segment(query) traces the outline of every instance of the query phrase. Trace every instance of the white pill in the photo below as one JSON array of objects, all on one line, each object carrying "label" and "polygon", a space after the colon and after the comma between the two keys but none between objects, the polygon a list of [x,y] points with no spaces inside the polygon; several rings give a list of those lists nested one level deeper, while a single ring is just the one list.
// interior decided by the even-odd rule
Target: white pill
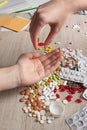
[{"label": "white pill", "polygon": [[47,123],[50,124],[52,123],[52,120],[48,119],[50,120],[47,120]]},{"label": "white pill", "polygon": [[41,119],[45,121],[46,121],[46,116],[42,116]]},{"label": "white pill", "polygon": [[30,89],[30,93],[33,93],[35,91],[32,89]]},{"label": "white pill", "polygon": [[55,88],[54,84],[51,89],[52,92]]},{"label": "white pill", "polygon": [[54,96],[54,92],[52,92],[51,91],[50,96]]},{"label": "white pill", "polygon": [[42,124],[44,124],[44,120],[42,120],[38,121]]},{"label": "white pill", "polygon": [[50,104],[49,100],[48,102],[47,100],[45,103],[45,106],[49,106]]},{"label": "white pill", "polygon": [[52,88],[53,84],[54,83],[50,82],[50,88]]},{"label": "white pill", "polygon": [[40,96],[39,99],[44,100],[45,98],[45,96]]},{"label": "white pill", "polygon": [[67,81],[64,81],[63,85],[67,85]]},{"label": "white pill", "polygon": [[28,107],[31,107],[31,104],[28,104]]},{"label": "white pill", "polygon": [[56,96],[54,95],[52,96],[50,96],[51,101],[52,100],[56,99]]},{"label": "white pill", "polygon": [[51,90],[48,86],[47,90],[50,92],[51,92]]},{"label": "white pill", "polygon": [[37,120],[40,121],[40,115],[37,115]]},{"label": "white pill", "polygon": [[43,92],[46,91],[47,87],[44,87],[43,90]]},{"label": "white pill", "polygon": [[69,102],[65,99],[61,102],[63,102],[63,104],[67,105],[68,103]]},{"label": "white pill", "polygon": [[32,117],[32,113],[28,113],[28,116],[31,117]]},{"label": "white pill", "polygon": [[45,101],[49,101],[50,98],[49,97],[45,97]]},{"label": "white pill", "polygon": [[27,99],[29,98],[28,95],[25,95],[24,98]]},{"label": "white pill", "polygon": [[34,100],[32,98],[31,100],[32,104]]},{"label": "white pill", "polygon": [[57,86],[57,82],[53,82],[53,85],[56,86]]},{"label": "white pill", "polygon": [[43,80],[39,81],[39,84],[42,84],[43,81],[41,81]]},{"label": "white pill", "polygon": [[26,113],[28,113],[28,110],[23,111]]},{"label": "white pill", "polygon": [[50,93],[51,92],[46,93],[45,97],[46,96],[47,98],[50,94]]},{"label": "white pill", "polygon": [[48,92],[48,90],[47,90],[43,92],[43,95],[46,95]]},{"label": "white pill", "polygon": [[40,115],[43,115],[41,116],[45,115],[46,111],[45,113],[45,110],[41,110],[40,113]]}]

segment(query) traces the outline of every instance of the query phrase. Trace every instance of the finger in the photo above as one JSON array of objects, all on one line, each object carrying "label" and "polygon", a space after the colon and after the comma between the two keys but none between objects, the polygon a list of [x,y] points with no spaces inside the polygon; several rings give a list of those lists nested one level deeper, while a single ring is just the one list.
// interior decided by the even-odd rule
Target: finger
[{"label": "finger", "polygon": [[44,66],[44,67],[50,64],[59,58],[60,58],[61,53],[59,52],[57,52],[43,62]]},{"label": "finger", "polygon": [[[51,67],[57,62],[55,61],[50,65],[48,65],[45,69],[45,76],[47,76],[51,74],[51,72],[53,72],[51,69]],[[55,69],[54,68],[54,70],[55,70]]]},{"label": "finger", "polygon": [[[31,21],[29,30],[31,38],[31,40],[34,46],[35,47],[33,38],[35,38],[33,36],[35,28],[35,26],[37,19],[37,11],[36,11],[33,16]],[[36,49],[37,48],[35,48],[35,49]]]},{"label": "finger", "polygon": [[39,20],[39,18],[34,18],[33,22],[31,23],[30,30],[30,34],[33,44],[36,50],[37,48],[38,50],[38,44],[39,40],[38,42],[40,32],[44,25],[44,24],[42,20]]},{"label": "finger", "polygon": [[59,57],[58,57],[53,61],[52,61],[46,66],[44,66],[45,70],[53,68],[51,67],[54,66],[54,68],[57,63],[57,67],[59,65],[63,58],[62,51],[60,51],[60,53]]},{"label": "finger", "polygon": [[33,30],[30,35],[31,35],[31,37],[33,44],[36,50],[37,49],[38,49],[39,36],[40,32],[43,26],[39,23],[37,21],[34,25],[34,30],[33,28],[34,32]]},{"label": "finger", "polygon": [[40,54],[38,53],[27,53],[24,55],[30,59],[36,58],[40,57]]},{"label": "finger", "polygon": [[61,29],[58,28],[58,24],[56,25],[51,25],[51,30],[49,34],[48,35],[48,36],[45,41],[45,46],[52,42],[52,41],[56,35],[59,31]]},{"label": "finger", "polygon": [[56,63],[61,62],[62,58],[62,56],[60,52],[60,56],[56,57],[56,59],[52,61],[48,62],[50,63],[43,67],[46,69],[51,68],[54,63]]},{"label": "finger", "polygon": [[49,58],[49,57],[53,57],[51,56],[53,55],[57,52],[59,52],[59,49],[57,49],[51,52],[41,56],[40,58],[41,62],[43,62]]},{"label": "finger", "polygon": [[46,67],[45,68],[45,75],[47,76],[54,71],[55,71],[60,64],[61,62],[61,58],[59,58],[56,62],[56,60],[50,64]]}]

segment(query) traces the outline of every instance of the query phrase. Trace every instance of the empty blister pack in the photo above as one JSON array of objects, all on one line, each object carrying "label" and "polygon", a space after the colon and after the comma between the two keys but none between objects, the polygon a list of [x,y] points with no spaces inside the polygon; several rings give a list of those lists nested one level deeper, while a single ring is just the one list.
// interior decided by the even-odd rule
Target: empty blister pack
[{"label": "empty blister pack", "polygon": [[67,120],[66,121],[69,126],[71,130],[87,130],[87,105],[86,107],[74,114]]},{"label": "empty blister pack", "polygon": [[83,83],[83,86],[86,87],[86,82],[87,80],[86,75],[79,71],[72,70],[68,68],[62,68],[59,74],[61,78],[72,81],[80,83]]},{"label": "empty blister pack", "polygon": [[87,100],[87,89],[83,92],[82,96]]}]

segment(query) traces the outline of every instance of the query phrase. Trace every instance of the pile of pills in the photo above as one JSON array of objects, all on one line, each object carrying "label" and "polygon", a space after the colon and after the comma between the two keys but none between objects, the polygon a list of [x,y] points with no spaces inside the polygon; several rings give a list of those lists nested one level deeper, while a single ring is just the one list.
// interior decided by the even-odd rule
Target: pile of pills
[{"label": "pile of pills", "polygon": [[[81,50],[73,50],[69,48],[64,48],[62,49],[64,57],[64,58],[62,61],[60,66],[52,73],[47,77],[39,82],[32,85],[21,91],[20,94],[22,95],[22,99],[21,97],[20,102],[24,102],[26,105],[27,106],[23,107],[23,111],[30,117],[35,117],[36,119],[36,121],[41,122],[39,123],[44,124],[44,122],[46,122],[50,124],[55,118],[55,114],[56,116],[61,115],[61,111],[64,111],[64,105],[66,105],[72,101],[73,101],[73,95],[77,93],[83,93],[83,97],[86,99],[85,96],[87,96],[87,92],[86,91],[84,95],[83,90],[84,92],[83,84],[86,88],[87,80],[87,69],[86,67],[87,63],[87,57],[86,57],[83,55]],[[53,49],[53,47],[52,46],[48,46],[45,50],[44,52],[47,53],[51,52]],[[78,99],[74,99],[74,102],[79,103],[80,103],[84,100],[80,97],[76,98]],[[61,97],[60,93],[61,93],[65,92],[66,90],[67,94],[65,98],[61,99]],[[59,101],[61,102],[63,106],[60,105]],[[40,43],[40,47],[41,46],[44,44]],[[53,116],[52,111],[55,113],[54,115]],[[40,52],[43,49],[39,49]],[[86,69],[86,71],[84,70]]]},{"label": "pile of pills", "polygon": [[54,117],[51,113],[49,109],[49,107],[53,101],[57,101],[60,97],[58,93],[55,91],[59,89],[58,84],[60,85],[62,83],[60,79],[61,78],[56,77],[58,78],[55,77],[55,72],[53,75],[53,72],[50,76],[44,79],[38,83],[37,83],[32,86],[30,86],[20,92],[20,94],[24,97],[20,98],[20,102],[24,102],[26,105],[27,106],[23,107],[23,111],[28,114],[29,117],[36,117],[36,121],[40,122],[42,124],[45,122],[50,123],[48,124],[52,123],[53,119],[54,121]]}]

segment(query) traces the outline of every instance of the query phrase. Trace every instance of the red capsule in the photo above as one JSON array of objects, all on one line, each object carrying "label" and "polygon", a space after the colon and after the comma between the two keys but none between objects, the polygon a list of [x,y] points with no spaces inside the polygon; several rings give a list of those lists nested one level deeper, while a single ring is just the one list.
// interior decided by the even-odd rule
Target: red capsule
[{"label": "red capsule", "polygon": [[60,96],[59,94],[56,94],[56,97],[57,99],[61,97]]},{"label": "red capsule", "polygon": [[60,85],[59,90],[60,92],[64,92],[65,90],[65,86],[64,85]]},{"label": "red capsule", "polygon": [[83,92],[84,90],[84,88],[78,87],[77,90],[79,93]]},{"label": "red capsule", "polygon": [[74,88],[70,88],[69,91],[70,94],[75,94],[76,93],[76,89]]},{"label": "red capsule", "polygon": [[44,43],[40,42],[42,43],[38,43],[38,46],[44,46]]},{"label": "red capsule", "polygon": [[68,95],[65,99],[69,102],[72,100],[73,96],[72,95]]},{"label": "red capsule", "polygon": [[56,87],[53,91],[55,94],[57,91]]},{"label": "red capsule", "polygon": [[74,101],[77,103],[81,103],[82,101],[83,100],[79,98]]}]

